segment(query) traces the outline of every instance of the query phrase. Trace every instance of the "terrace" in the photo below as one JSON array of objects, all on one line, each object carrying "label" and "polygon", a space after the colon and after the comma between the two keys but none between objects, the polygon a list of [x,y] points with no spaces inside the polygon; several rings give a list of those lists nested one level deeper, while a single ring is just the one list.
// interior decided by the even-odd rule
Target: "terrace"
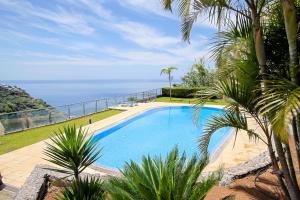
[{"label": "terrace", "polygon": [[[23,143],[22,145],[13,146],[11,150],[17,149],[9,152],[4,152],[0,156],[0,170],[3,177],[3,181],[8,185],[19,189],[23,185],[33,169],[38,165],[43,164],[54,165],[44,160],[43,149],[46,147],[45,142],[50,142],[46,138],[51,134],[47,134],[42,138],[39,137],[36,143],[32,141],[33,144],[28,145]],[[121,121],[123,121],[136,115],[144,112],[150,109],[161,107],[191,105],[186,103],[176,103],[164,102],[167,100],[163,98],[158,98],[156,102],[138,103],[138,105],[133,107],[115,106],[114,110],[106,111],[95,115],[92,124],[85,125],[88,118],[82,119],[77,119],[77,121],[65,122],[64,124],[52,125],[12,134],[11,136],[15,135],[14,142],[15,140],[28,141],[17,137],[26,134],[26,138],[30,137],[34,137],[35,133],[45,133],[45,130],[53,130],[63,126],[66,123],[83,122],[84,128],[88,130],[90,134],[96,133]],[[225,168],[229,168],[241,163],[245,162],[257,156],[266,151],[266,146],[261,142],[249,141],[247,134],[241,134],[235,139],[232,135],[226,139],[226,142],[220,146],[213,160],[204,170],[206,172],[218,170],[221,166]],[[88,168],[84,172],[95,174],[107,175],[114,173],[105,168]],[[209,104],[204,106],[210,107],[223,108],[221,105],[213,105]],[[252,129],[257,128],[254,122],[249,124]],[[187,102],[188,100],[181,99],[180,101]],[[1,138],[2,141],[5,141],[5,138]],[[178,99],[174,99],[175,101],[179,101]]]}]

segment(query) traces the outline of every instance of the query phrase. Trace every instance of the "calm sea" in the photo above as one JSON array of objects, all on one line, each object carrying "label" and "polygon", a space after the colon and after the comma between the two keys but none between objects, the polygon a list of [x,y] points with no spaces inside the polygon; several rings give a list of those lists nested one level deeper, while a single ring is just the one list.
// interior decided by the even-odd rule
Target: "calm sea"
[{"label": "calm sea", "polygon": [[105,97],[112,97],[117,96],[159,88],[167,85],[167,82],[163,80],[63,80],[39,81],[35,80],[29,81],[30,80],[22,81],[1,81],[1,83],[17,86],[27,91],[33,97],[42,99],[52,106],[55,106],[80,102],[85,101],[99,99]]}]

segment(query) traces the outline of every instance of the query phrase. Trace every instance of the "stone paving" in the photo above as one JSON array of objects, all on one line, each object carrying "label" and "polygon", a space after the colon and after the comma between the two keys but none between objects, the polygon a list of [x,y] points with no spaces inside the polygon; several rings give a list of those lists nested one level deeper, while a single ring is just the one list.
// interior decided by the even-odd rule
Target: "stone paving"
[{"label": "stone paving", "polygon": [[[43,150],[45,146],[45,140],[40,142],[36,143],[11,152],[1,155],[0,156],[0,169],[4,183],[20,188],[36,165],[41,164],[51,164],[43,160]],[[266,147],[263,143],[250,141],[246,134],[239,134],[233,149],[234,137],[230,137],[226,143],[222,146],[222,150],[218,152],[218,156],[206,167],[205,171],[214,171],[222,166],[227,168],[246,161],[258,155],[266,150]],[[188,105],[186,104],[152,102],[150,103],[141,103],[137,106],[131,107],[119,107],[126,110],[126,111],[86,126],[91,134],[95,133],[114,124],[152,108],[163,106],[176,105]],[[99,173],[99,171],[94,169],[89,168],[85,171],[88,173]],[[255,128],[256,128],[255,124],[249,124]],[[222,107],[220,106],[211,106],[214,107]],[[105,175],[105,172],[100,173]]]},{"label": "stone paving", "polygon": [[3,200],[13,200],[14,199],[16,194],[13,192],[3,189],[4,190],[0,190],[0,199]]}]

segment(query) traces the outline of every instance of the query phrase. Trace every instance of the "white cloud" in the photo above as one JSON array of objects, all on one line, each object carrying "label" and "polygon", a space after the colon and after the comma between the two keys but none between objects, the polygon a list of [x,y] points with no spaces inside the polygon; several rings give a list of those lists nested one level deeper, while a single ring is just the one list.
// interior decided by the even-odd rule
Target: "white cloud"
[{"label": "white cloud", "polygon": [[[176,9],[173,9],[173,14],[169,11],[164,10],[162,5],[161,0],[119,0],[119,3],[123,6],[127,8],[131,9],[137,12],[142,13],[154,14],[154,15],[162,17],[166,17],[166,18],[178,21],[178,23],[180,23],[180,19],[177,15]],[[208,16],[205,14],[203,14],[198,17],[197,23],[196,21],[195,26],[202,27],[216,28],[216,26],[211,23],[208,19]]]},{"label": "white cloud", "polygon": [[[43,66],[67,68],[79,66],[83,68],[86,66],[93,67],[102,67],[121,68],[125,66],[128,68],[141,67],[139,66],[158,68],[168,65],[174,65],[180,67],[188,67],[194,60],[194,59],[207,54],[208,38],[200,35],[193,37],[192,44],[187,44],[181,40],[180,31],[176,34],[164,31],[158,27],[149,25],[138,21],[133,21],[126,16],[115,13],[104,7],[100,0],[66,0],[62,3],[58,0],[59,4],[55,4],[50,8],[41,7],[37,4],[30,3],[26,0],[18,1],[10,1],[0,0],[0,11],[5,10],[17,14],[5,16],[9,20],[12,18],[10,26],[2,26],[2,35],[10,35],[16,38],[11,45],[15,45],[16,52],[12,52],[11,57],[16,58],[10,61],[18,66],[28,67],[33,66],[42,68]],[[131,0],[124,0],[123,4],[131,5],[133,9],[138,9],[144,2],[147,11],[158,16],[171,17],[158,14],[168,12],[158,10],[157,4],[153,4],[154,0],[148,1],[139,0],[135,1]],[[119,45],[109,37],[109,41],[102,44],[103,39],[99,33],[101,29],[108,32],[103,34],[104,38],[109,32],[120,35],[117,39],[121,41]],[[126,46],[128,43],[123,44],[120,38],[135,45]],[[17,24],[27,21],[18,28]],[[7,21],[0,20],[1,24],[5,24]],[[8,58],[6,61],[8,67],[9,65]],[[110,40],[113,44],[108,44]]]},{"label": "white cloud", "polygon": [[69,32],[82,34],[87,35],[92,33],[95,31],[93,27],[90,26],[80,14],[60,7],[53,11],[51,10],[42,8],[37,6],[33,6],[30,2],[26,1],[12,1],[0,0],[0,4],[1,8],[15,13],[24,18],[24,20],[37,20],[36,18],[48,21],[55,24],[59,27]]},{"label": "white cloud", "polygon": [[130,21],[126,21],[126,22],[114,24],[113,27],[115,27],[118,32],[122,34],[123,37],[137,44],[142,47],[155,49],[167,47],[171,45],[175,45],[181,41],[181,39],[176,37],[166,35],[154,28],[140,23]]}]

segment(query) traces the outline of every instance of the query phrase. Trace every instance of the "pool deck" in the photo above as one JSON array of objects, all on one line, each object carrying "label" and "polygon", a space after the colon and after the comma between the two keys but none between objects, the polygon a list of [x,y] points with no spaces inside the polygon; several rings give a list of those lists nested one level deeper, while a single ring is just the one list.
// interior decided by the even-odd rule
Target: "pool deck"
[{"label": "pool deck", "polygon": [[[43,159],[43,150],[45,147],[45,142],[50,140],[46,140],[27,146],[5,154],[0,155],[0,171],[3,177],[4,184],[20,188],[33,169],[38,164],[51,164]],[[266,145],[261,142],[249,141],[247,134],[243,131],[240,132],[245,134],[240,134],[239,133],[234,146],[234,136],[229,137],[223,145],[221,145],[221,150],[218,151],[217,155],[209,165],[205,169],[205,171],[213,171],[218,169],[221,167],[227,168],[246,161],[267,150]],[[190,105],[188,104],[153,102],[148,103],[140,103],[136,106],[132,107],[117,107],[121,109],[127,110],[126,111],[94,123],[84,127],[88,129],[91,134],[95,133],[102,129],[109,127],[121,121],[143,112],[152,108],[155,108],[163,106],[174,106]],[[94,173],[106,174],[107,170],[101,171],[89,168],[85,172]],[[254,122],[250,120],[249,125],[251,129],[257,130],[257,126]],[[213,107],[222,108],[222,106],[208,105],[206,107]]]}]

